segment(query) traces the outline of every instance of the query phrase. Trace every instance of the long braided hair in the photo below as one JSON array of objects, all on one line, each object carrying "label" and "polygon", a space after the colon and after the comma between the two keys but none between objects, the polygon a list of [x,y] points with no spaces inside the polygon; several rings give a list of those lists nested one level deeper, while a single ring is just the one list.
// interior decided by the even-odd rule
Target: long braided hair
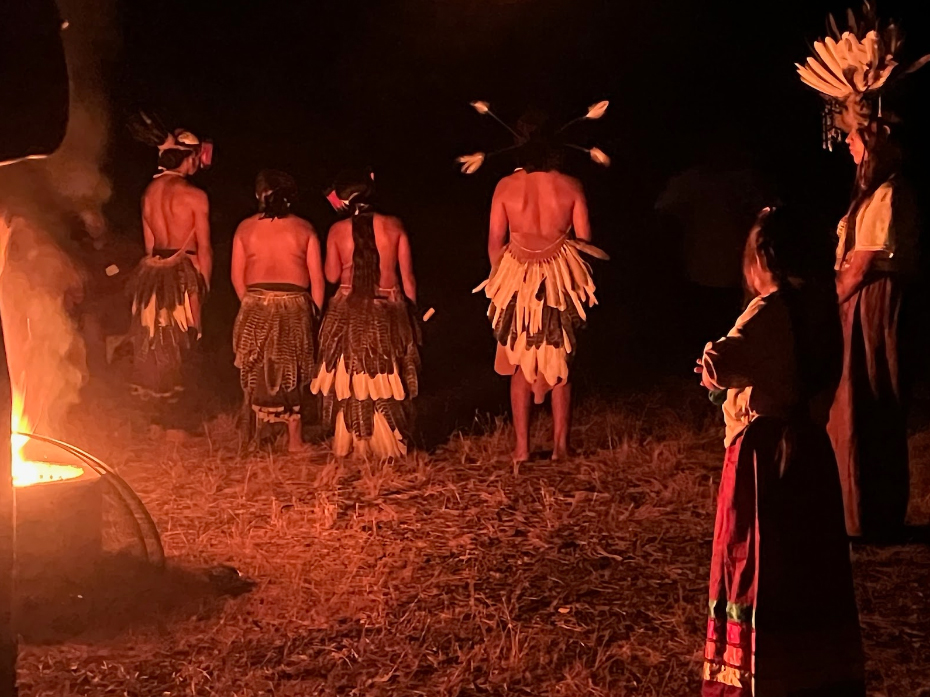
[{"label": "long braided hair", "polygon": [[348,201],[352,218],[353,254],[353,278],[350,299],[369,299],[374,297],[380,282],[380,255],[377,248],[374,230],[374,213],[371,202],[374,192],[371,170],[345,170],[337,177],[334,187],[337,196],[344,201]]}]

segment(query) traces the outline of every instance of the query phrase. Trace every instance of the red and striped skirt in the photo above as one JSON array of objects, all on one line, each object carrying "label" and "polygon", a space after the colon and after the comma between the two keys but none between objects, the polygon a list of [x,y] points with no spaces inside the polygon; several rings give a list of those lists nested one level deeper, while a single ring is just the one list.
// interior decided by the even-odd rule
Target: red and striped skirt
[{"label": "red and striped skirt", "polygon": [[834,454],[825,430],[810,423],[793,423],[762,417],[753,422],[727,450],[719,492],[710,577],[709,619],[704,654],[703,697],[864,697],[863,658],[839,479]]}]

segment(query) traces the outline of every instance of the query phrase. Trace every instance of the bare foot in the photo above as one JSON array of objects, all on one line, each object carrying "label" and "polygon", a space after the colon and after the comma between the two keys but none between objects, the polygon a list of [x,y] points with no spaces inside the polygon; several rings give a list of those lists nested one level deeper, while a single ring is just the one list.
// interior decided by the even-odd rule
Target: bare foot
[{"label": "bare foot", "polygon": [[567,447],[560,447],[553,450],[551,457],[551,461],[555,462],[564,461],[570,459],[576,455],[574,451]]},{"label": "bare foot", "polygon": [[530,454],[528,449],[520,449],[518,448],[513,451],[511,455],[512,460],[516,464],[527,462],[530,458]]},{"label": "bare foot", "polygon": [[307,453],[312,451],[311,446],[301,441],[294,442],[290,441],[288,445],[288,453],[292,454]]}]

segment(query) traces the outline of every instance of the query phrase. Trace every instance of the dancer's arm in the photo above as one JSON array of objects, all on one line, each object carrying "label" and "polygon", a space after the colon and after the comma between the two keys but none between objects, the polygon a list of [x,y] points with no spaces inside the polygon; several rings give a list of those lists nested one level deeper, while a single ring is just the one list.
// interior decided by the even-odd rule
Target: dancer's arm
[{"label": "dancer's arm", "polygon": [[209,201],[206,193],[198,189],[194,189],[192,193],[193,199],[193,213],[197,244],[196,258],[200,272],[204,278],[207,289],[211,287],[213,264],[213,255],[210,235],[209,212]]},{"label": "dancer's arm", "polygon": [[576,239],[587,242],[591,241],[591,232],[588,208],[585,195],[580,182],[576,182],[577,187],[573,210],[573,226]]},{"label": "dancer's arm", "polygon": [[415,304],[417,297],[417,289],[415,276],[413,270],[412,252],[406,232],[401,227],[401,233],[398,240],[398,264],[402,281],[404,292],[410,301]]},{"label": "dancer's arm", "polygon": [[155,244],[154,233],[145,214],[144,207],[144,200],[143,203],[143,216],[142,220],[143,224],[143,231],[145,251],[147,256],[152,256]]},{"label": "dancer's arm", "polygon": [[324,267],[326,281],[332,284],[336,284],[340,282],[342,268],[342,264],[339,253],[339,248],[337,242],[337,227],[340,223],[336,223],[330,229],[327,236],[325,264]]},{"label": "dancer's arm", "polygon": [[307,266],[310,279],[311,293],[311,298],[318,309],[322,309],[325,291],[325,283],[321,252],[319,239],[313,227],[308,223],[310,233],[307,248]]},{"label": "dancer's arm", "polygon": [[245,273],[245,261],[246,257],[240,229],[237,230],[234,236],[232,249],[231,268],[231,280],[236,293],[241,302],[246,292]]},{"label": "dancer's arm", "polygon": [[506,185],[503,179],[497,186],[492,199],[489,231],[488,254],[492,266],[497,263],[505,244],[509,226],[509,222],[503,200],[503,191]]}]

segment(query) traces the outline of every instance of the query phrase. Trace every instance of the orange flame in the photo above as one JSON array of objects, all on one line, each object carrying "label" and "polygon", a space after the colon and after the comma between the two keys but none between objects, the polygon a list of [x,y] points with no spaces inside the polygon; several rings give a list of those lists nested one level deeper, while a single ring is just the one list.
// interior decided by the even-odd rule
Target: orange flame
[{"label": "orange flame", "polygon": [[31,437],[27,434],[32,433],[32,429],[24,412],[24,401],[22,395],[14,390],[12,405],[11,424],[11,439],[13,486],[19,488],[48,482],[65,480],[80,477],[83,473],[82,468],[65,465],[40,462],[26,459],[24,455],[24,449]]}]

